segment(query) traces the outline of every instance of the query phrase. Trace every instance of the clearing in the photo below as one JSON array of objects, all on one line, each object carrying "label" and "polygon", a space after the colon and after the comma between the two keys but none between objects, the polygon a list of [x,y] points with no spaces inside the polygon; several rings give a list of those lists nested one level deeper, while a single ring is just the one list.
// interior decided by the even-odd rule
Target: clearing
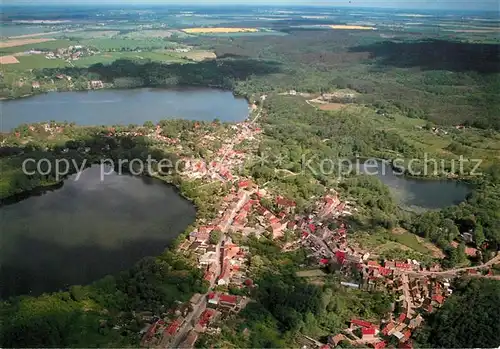
[{"label": "clearing", "polygon": [[4,56],[0,57],[0,64],[14,64],[19,63],[19,61],[16,57],[12,56]]},{"label": "clearing", "polygon": [[256,32],[259,30],[255,28],[240,28],[234,27],[236,28],[220,27],[216,27],[214,28],[191,28],[181,29],[186,33],[192,34],[203,33],[232,33],[251,32]]},{"label": "clearing", "polygon": [[325,272],[320,269],[314,269],[310,270],[307,270],[297,271],[296,274],[298,277],[318,277],[325,276],[326,274]]},{"label": "clearing", "polygon": [[185,57],[190,60],[197,61],[202,61],[208,59],[216,59],[217,57],[215,53],[214,52],[199,50],[193,50],[182,54],[184,58]]},{"label": "clearing", "polygon": [[328,111],[335,110],[339,110],[346,107],[347,105],[348,104],[338,103],[327,103],[325,104],[319,104],[319,109],[322,110]]},{"label": "clearing", "polygon": [[45,42],[50,41],[54,41],[54,39],[48,38],[40,38],[38,39],[23,39],[11,40],[3,42],[0,42],[0,48],[5,48],[21,46],[25,45],[36,44]]}]

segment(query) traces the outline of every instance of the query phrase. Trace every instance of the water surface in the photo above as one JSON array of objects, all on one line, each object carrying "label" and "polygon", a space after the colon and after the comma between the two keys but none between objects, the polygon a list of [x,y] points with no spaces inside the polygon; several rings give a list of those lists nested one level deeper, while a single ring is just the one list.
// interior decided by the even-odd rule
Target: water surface
[{"label": "water surface", "polygon": [[191,203],[179,196],[174,187],[150,178],[113,174],[100,180],[100,168],[96,166],[84,171],[77,182],[75,175],[66,180],[62,188],[0,208],[2,231],[0,261],[0,286],[2,298],[22,294],[39,294],[43,292],[56,291],[69,285],[90,283],[106,275],[128,269],[142,257],[159,255],[171,241],[195,220],[195,208]]},{"label": "water surface", "polygon": [[79,125],[110,125],[119,124],[123,125],[136,124],[142,125],[146,120],[156,122],[162,119],[177,118],[210,121],[216,118],[222,121],[233,122],[243,121],[249,115],[248,102],[242,98],[237,98],[230,92],[217,89],[201,88],[163,89],[141,88],[140,89],[79,91],[71,92],[53,92],[20,99],[0,102],[0,131],[8,131],[24,123],[32,123],[48,121],[52,120],[74,122]]},{"label": "water surface", "polygon": [[361,172],[366,172],[377,176],[383,183],[389,187],[391,193],[396,200],[402,207],[416,211],[421,211],[433,209],[439,209],[458,204],[466,199],[467,195],[472,191],[471,186],[465,183],[453,180],[439,180],[421,179],[409,177],[397,174],[387,162],[379,161],[377,164],[377,168],[373,167],[365,168],[361,164]]}]

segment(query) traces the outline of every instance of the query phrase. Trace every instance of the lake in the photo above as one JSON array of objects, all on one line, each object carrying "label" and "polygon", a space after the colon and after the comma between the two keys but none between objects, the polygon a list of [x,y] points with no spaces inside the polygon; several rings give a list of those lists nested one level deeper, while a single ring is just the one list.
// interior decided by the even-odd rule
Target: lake
[{"label": "lake", "polygon": [[175,188],[155,179],[114,174],[100,180],[100,166],[94,166],[84,171],[76,182],[76,175],[69,177],[61,188],[38,196],[34,196],[14,204],[0,207],[2,230],[2,241],[0,259],[0,288],[2,298],[14,295],[27,294],[37,295],[43,292],[56,291],[72,284],[87,284],[109,274],[113,274],[129,268],[142,257],[159,255],[188,225],[194,222],[196,213],[194,206],[178,194]]},{"label": "lake", "polygon": [[126,90],[103,90],[47,93],[25,98],[0,102],[0,131],[9,131],[23,123],[38,123],[52,120],[74,122],[79,125],[122,125],[137,124],[141,125],[146,121],[151,121],[155,123],[162,119],[177,118],[210,121],[216,118],[222,121],[233,122],[243,121],[249,114],[249,107],[247,101],[243,98],[237,98],[229,91],[206,88],[163,89],[141,88]]},{"label": "lake", "polygon": [[402,207],[413,211],[420,212],[427,210],[438,209],[458,204],[466,199],[467,196],[472,190],[471,186],[465,183],[457,181],[444,179],[442,180],[418,179],[397,174],[392,168],[390,164],[384,161],[378,161],[376,167],[364,168],[362,163],[360,172],[364,173],[368,170],[371,173],[378,172],[375,175],[386,185],[388,186],[397,203]]}]

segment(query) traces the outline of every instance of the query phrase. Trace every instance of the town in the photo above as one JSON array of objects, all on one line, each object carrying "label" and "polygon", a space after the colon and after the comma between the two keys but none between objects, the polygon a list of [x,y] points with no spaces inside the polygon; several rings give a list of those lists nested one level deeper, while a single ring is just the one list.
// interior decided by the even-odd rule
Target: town
[{"label": "town", "polygon": [[[252,236],[278,240],[288,233],[293,238],[282,246],[283,252],[301,248],[306,249],[311,266],[334,269],[342,277],[341,286],[363,290],[383,290],[394,295],[396,300],[386,322],[375,324],[362,319],[352,319],[350,327],[341,333],[331,335],[325,344],[311,338],[305,338],[304,347],[327,349],[333,348],[343,341],[356,345],[378,349],[393,346],[397,342],[399,348],[412,348],[411,334],[423,323],[422,314],[431,312],[440,307],[453,292],[450,287],[452,278],[460,275],[499,278],[493,275],[490,267],[500,261],[500,255],[482,265],[475,267],[444,270],[437,264],[425,268],[418,260],[376,260],[369,253],[350,243],[348,236],[349,226],[345,219],[356,209],[346,201],[342,201],[337,192],[332,189],[312,203],[314,211],[307,215],[296,214],[296,203],[292,200],[275,194],[267,188],[259,187],[251,178],[239,176],[238,171],[251,154],[234,148],[243,141],[257,143],[262,133],[256,122],[261,113],[254,108],[256,115],[254,120],[232,125],[233,137],[221,141],[222,145],[211,159],[185,158],[186,167],[182,174],[187,180],[197,179],[209,184],[215,181],[230,184],[231,188],[228,194],[222,198],[217,218],[211,221],[200,221],[179,248],[184,255],[194,259],[209,284],[208,292],[204,294],[195,294],[188,303],[180,305],[169,318],[150,317],[150,325],[145,328],[141,346],[146,347],[174,347],[193,348],[201,333],[215,334],[220,333],[219,323],[242,310],[252,300],[245,296],[231,294],[230,289],[249,290],[256,286],[248,271],[249,247],[235,243],[231,237],[235,234],[242,237]],[[177,139],[164,136],[158,126],[148,137],[160,142],[182,149]],[[272,202],[272,208],[267,208],[263,201]],[[217,140],[211,135],[205,135],[209,141]]]}]

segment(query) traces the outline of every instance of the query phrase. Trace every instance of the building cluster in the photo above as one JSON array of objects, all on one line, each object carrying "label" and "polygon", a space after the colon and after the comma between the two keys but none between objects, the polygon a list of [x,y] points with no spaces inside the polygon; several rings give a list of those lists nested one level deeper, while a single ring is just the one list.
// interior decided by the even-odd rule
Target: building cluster
[{"label": "building cluster", "polygon": [[[67,61],[73,61],[78,60],[83,57],[91,56],[96,54],[100,52],[87,47],[80,45],[76,45],[74,46],[70,46],[66,48],[58,48],[57,50],[44,53],[47,59],[63,59]],[[29,53],[32,54],[40,54],[44,52],[31,50]]]},{"label": "building cluster", "polygon": [[[238,179],[234,171],[242,167],[247,157],[246,152],[235,150],[234,147],[244,141],[250,141],[255,140],[258,134],[261,133],[261,129],[251,122],[243,122],[231,126],[236,135],[224,140],[220,140],[222,144],[212,160],[208,162],[198,159],[191,159],[186,162],[185,175],[190,179],[203,179],[209,181],[217,180],[222,182],[231,181]],[[199,145],[203,145],[203,141],[217,141],[216,137],[212,135],[206,135]]]}]

